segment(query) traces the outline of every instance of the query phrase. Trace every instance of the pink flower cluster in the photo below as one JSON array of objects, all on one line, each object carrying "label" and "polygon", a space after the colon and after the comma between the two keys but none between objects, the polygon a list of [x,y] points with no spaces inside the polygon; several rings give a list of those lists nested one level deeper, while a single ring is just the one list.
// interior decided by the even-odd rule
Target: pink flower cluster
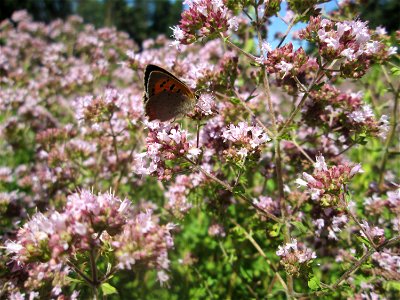
[{"label": "pink flower cluster", "polygon": [[9,299],[16,299],[20,300],[29,299],[39,299],[45,295],[40,293],[41,290],[46,290],[46,285],[47,287],[50,283],[52,286],[50,293],[52,299],[64,299],[67,297],[72,300],[77,300],[79,295],[79,291],[74,291],[69,295],[68,288],[70,284],[70,278],[68,277],[71,273],[71,269],[63,264],[41,263],[30,263],[22,268],[21,266],[14,266],[13,272],[14,278],[18,276],[21,279],[27,276],[27,278],[22,289],[12,281],[8,283]]},{"label": "pink flower cluster", "polygon": [[245,122],[239,122],[238,125],[231,124],[223,131],[222,136],[225,141],[229,141],[234,144],[237,151],[233,149],[233,153],[229,153],[233,156],[238,156],[242,158],[245,158],[250,155],[255,153],[261,149],[259,148],[271,139],[268,136],[263,130],[263,129],[256,125],[250,125]]},{"label": "pink flower cluster", "polygon": [[237,30],[238,24],[236,17],[234,17],[225,5],[224,0],[191,0],[193,1],[186,0],[184,4],[188,5],[188,9],[183,12],[181,16],[181,20],[179,25],[173,28],[173,36],[175,40],[174,44],[179,45],[181,44],[186,45],[190,44],[203,37],[212,38],[218,37],[220,33],[224,33],[229,29]]},{"label": "pink flower cluster", "polygon": [[122,94],[118,93],[118,91],[114,89],[106,89],[103,95],[101,95],[95,98],[91,96],[82,97],[77,99],[77,104],[76,119],[82,121],[89,122],[98,123],[106,121],[111,118],[114,113],[122,109],[129,110],[130,104],[126,96]]},{"label": "pink flower cluster", "polygon": [[333,217],[327,216],[327,218],[319,218],[315,220],[313,220],[313,224],[315,225],[316,229],[315,233],[318,237],[322,236],[322,232],[324,229],[328,231],[328,239],[334,240],[338,240],[338,238],[337,234],[341,232],[342,228],[346,226],[349,220],[346,214],[339,214],[338,216],[334,215]]},{"label": "pink flower cluster", "polygon": [[373,136],[384,137],[389,129],[387,116],[383,115],[378,121],[370,106],[364,103],[362,93],[355,93],[343,92],[330,85],[326,84],[317,91],[311,91],[310,98],[306,103],[302,113],[303,119],[309,127],[327,128],[325,130],[329,133],[329,137],[335,141],[337,145],[347,145],[360,142],[353,137],[356,135],[369,134]]},{"label": "pink flower cluster", "polygon": [[361,235],[365,238],[371,238],[376,244],[380,244],[381,243],[385,240],[384,231],[383,229],[376,226],[371,227],[368,223],[367,221],[363,220],[361,224],[361,226],[363,230],[360,230]]},{"label": "pink flower cluster", "polygon": [[192,175],[177,175],[175,180],[168,188],[165,192],[165,198],[167,199],[167,203],[165,204],[165,208],[170,211],[171,211],[173,215],[179,218],[183,218],[183,216],[187,214],[190,209],[192,208],[192,204],[188,200],[188,195],[190,191],[194,186],[195,182]]},{"label": "pink flower cluster", "polygon": [[[279,213],[279,208],[278,201],[274,201],[271,197],[265,196],[259,196],[258,198],[253,200],[253,204],[258,207],[261,211],[265,211],[270,213],[276,215]],[[265,215],[259,212],[256,213],[259,214],[260,218],[265,221],[266,219]]]},{"label": "pink flower cluster", "polygon": [[47,262],[51,260],[55,262],[64,261],[64,258],[74,254],[78,251],[87,250],[98,245],[99,241],[92,236],[96,234],[100,235],[104,231],[111,235],[114,235],[121,231],[124,224],[126,223],[131,204],[128,200],[122,201],[110,193],[95,195],[87,189],[68,197],[65,211],[61,213],[57,212],[53,212],[47,216],[41,213],[38,213],[18,231],[16,240],[7,242],[6,246],[7,252],[13,255],[13,259],[21,264],[36,261]]},{"label": "pink flower cluster", "polygon": [[366,23],[359,20],[353,21],[334,22],[320,17],[311,17],[310,22],[306,28],[300,32],[300,37],[308,41],[317,43],[320,55],[330,62],[338,59],[340,66],[340,74],[345,77],[359,78],[363,76],[369,67],[371,60],[385,60],[392,54],[396,53],[397,49],[393,48],[386,49],[384,44],[377,40],[374,40],[370,33]]},{"label": "pink flower cluster", "polygon": [[333,166],[329,168],[325,162],[325,158],[321,155],[316,157],[316,161],[314,165],[314,173],[311,175],[303,171],[303,179],[299,178],[295,181],[298,185],[307,187],[312,199],[319,202],[323,206],[336,206],[339,202],[344,192],[344,185],[348,184],[354,175],[363,172],[359,164],[352,166],[348,164]]},{"label": "pink flower cluster", "polygon": [[[174,228],[174,224],[160,225],[157,217],[149,210],[135,214],[130,201],[126,199],[122,201],[110,193],[95,195],[87,189],[69,196],[63,212],[52,212],[47,215],[40,213],[35,214],[18,232],[15,240],[6,242],[6,252],[12,257],[12,261],[16,263],[16,270],[31,273],[31,281],[41,280],[31,272],[39,268],[52,269],[61,268],[77,256],[103,247],[105,243],[113,248],[119,269],[130,269],[138,267],[154,268],[158,270],[159,281],[164,284],[168,279],[166,272],[169,267],[168,252],[173,246],[173,240],[170,231]],[[33,289],[40,284],[34,283]],[[72,271],[67,268],[66,274]],[[35,275],[40,276],[39,271]]]},{"label": "pink flower cluster", "polygon": [[381,252],[375,252],[372,256],[372,258],[379,266],[381,268],[388,272],[389,272],[388,277],[392,277],[393,279],[397,278],[398,281],[400,270],[400,255],[397,254],[399,253],[394,253],[388,249],[386,249]]},{"label": "pink flower cluster", "polygon": [[302,243],[297,242],[297,240],[295,239],[288,243],[283,246],[279,246],[276,253],[281,259],[280,263],[283,265],[287,273],[294,276],[299,276],[302,270],[308,267],[311,262],[316,258],[315,252],[308,248]]},{"label": "pink flower cluster", "polygon": [[134,172],[138,174],[152,174],[157,175],[159,179],[166,179],[171,177],[172,171],[166,164],[166,160],[172,160],[183,157],[189,154],[193,157],[196,157],[200,154],[199,149],[192,147],[188,139],[188,135],[187,131],[181,129],[178,124],[174,125],[155,121],[155,122],[148,122],[149,132],[146,140],[147,152],[136,155],[135,161]]},{"label": "pink flower cluster", "polygon": [[277,73],[279,78],[290,77],[296,77],[299,73],[303,72],[303,68],[308,63],[309,59],[302,47],[294,51],[292,43],[286,45],[268,52],[268,57],[265,62],[267,69],[269,73]]},{"label": "pink flower cluster", "polygon": [[211,224],[208,230],[208,234],[213,237],[220,237],[222,238],[226,236],[226,233],[224,227],[220,224],[216,223],[212,223],[214,224]]},{"label": "pink flower cluster", "polygon": [[212,94],[206,93],[202,93],[204,94],[201,94],[197,101],[196,105],[193,112],[190,113],[189,116],[194,119],[200,120],[204,119],[209,118],[216,114],[216,107],[215,98]]},{"label": "pink flower cluster", "polygon": [[165,283],[169,278],[166,272],[169,268],[168,250],[174,247],[174,243],[170,232],[176,227],[171,222],[166,225],[159,225],[158,220],[149,209],[145,212],[141,212],[132,219],[130,219],[124,227],[122,233],[116,237],[112,244],[115,249],[115,254],[118,261],[118,267],[121,269],[128,269],[145,267],[150,268],[156,268],[158,271],[158,279],[161,284]]},{"label": "pink flower cluster", "polygon": [[400,220],[399,216],[400,210],[400,188],[395,189],[397,190],[387,191],[386,196],[388,197],[381,196],[374,194],[370,197],[367,198],[364,202],[367,211],[372,215],[379,216],[388,212],[390,212],[392,216],[391,219],[392,227],[395,231],[400,232]]}]

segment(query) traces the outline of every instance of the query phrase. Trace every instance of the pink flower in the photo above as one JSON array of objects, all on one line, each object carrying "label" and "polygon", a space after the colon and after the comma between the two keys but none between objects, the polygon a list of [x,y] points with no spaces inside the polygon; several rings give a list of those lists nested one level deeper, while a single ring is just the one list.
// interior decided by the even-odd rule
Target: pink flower
[{"label": "pink flower", "polygon": [[[260,210],[268,212],[274,214],[278,214],[279,212],[279,207],[278,202],[273,200],[272,198],[265,196],[261,196],[257,199],[253,199],[253,204],[259,208]],[[264,219],[265,221],[265,215],[259,212],[257,212],[263,221]]]},{"label": "pink flower", "polygon": [[215,237],[225,237],[226,235],[225,231],[222,225],[215,223],[209,227],[208,232],[209,235]]},{"label": "pink flower", "polygon": [[170,231],[175,227],[173,224],[159,225],[155,217],[149,209],[146,213],[139,213],[136,218],[132,219],[125,225],[122,233],[115,237],[115,241],[112,243],[115,248],[115,252],[118,262],[119,269],[127,269],[138,268],[144,265],[151,267],[155,267],[160,273],[161,278],[159,278],[161,283],[165,282],[168,278],[165,272],[169,267],[168,252],[173,246],[173,240]]},{"label": "pink flower", "polygon": [[347,164],[335,166],[328,168],[322,155],[321,155],[316,158],[316,162],[314,165],[314,173],[311,175],[303,171],[303,179],[300,178],[295,181],[300,186],[306,186],[311,194],[311,198],[320,202],[324,206],[332,206],[338,204],[340,194],[343,193],[343,185],[348,183],[352,177],[353,177],[358,173],[362,172],[360,164],[352,166]]},{"label": "pink flower", "polygon": [[134,172],[138,174],[151,174],[156,175],[161,179],[170,177],[170,171],[166,168],[165,162],[168,160],[172,160],[187,155],[192,147],[188,140],[188,132],[181,129],[179,125],[175,125],[156,122],[148,122],[149,129],[149,133],[146,140],[147,146],[147,151],[148,152],[136,155],[134,168]]},{"label": "pink flower", "polygon": [[181,14],[181,20],[179,25],[172,28],[173,32],[173,36],[175,40],[174,45],[188,45],[203,37],[212,38],[218,38],[220,33],[224,33],[229,29],[238,30],[238,22],[237,20],[226,7],[223,0],[194,0],[184,2],[188,5],[188,9]]},{"label": "pink flower", "polygon": [[309,63],[309,59],[302,47],[295,51],[293,50],[293,46],[290,42],[289,44],[271,51],[268,51],[268,57],[265,61],[266,66],[269,73],[278,73],[280,78],[297,76],[302,71],[302,67],[304,67]]},{"label": "pink flower", "polygon": [[232,124],[224,131],[222,135],[226,141],[227,140],[234,142],[232,143],[243,144],[244,146],[248,145],[250,149],[254,149],[269,141],[270,139],[266,133],[264,133],[262,129],[257,126],[250,126],[244,122],[239,122],[237,126]]},{"label": "pink flower", "polygon": [[299,276],[301,267],[310,264],[312,260],[316,258],[315,252],[308,248],[302,243],[298,243],[296,239],[295,239],[288,243],[283,246],[279,246],[276,253],[281,259],[280,263],[284,266],[287,273],[294,276]]},{"label": "pink flower", "polygon": [[167,203],[165,204],[165,208],[173,213],[177,218],[183,218],[189,211],[192,207],[192,204],[188,200],[188,196],[191,188],[193,188],[193,175],[178,175],[173,183],[169,187],[165,194],[165,198],[168,199]]},{"label": "pink flower", "polygon": [[384,51],[385,46],[379,41],[373,40],[367,27],[367,23],[359,20],[351,21],[336,22],[325,19],[321,19],[321,17],[312,17],[308,27],[300,32],[300,37],[309,41],[317,43],[321,55],[329,61],[336,59],[341,59],[340,71],[343,77],[349,77],[358,78],[364,75],[369,66],[372,59],[384,59],[390,55]]}]

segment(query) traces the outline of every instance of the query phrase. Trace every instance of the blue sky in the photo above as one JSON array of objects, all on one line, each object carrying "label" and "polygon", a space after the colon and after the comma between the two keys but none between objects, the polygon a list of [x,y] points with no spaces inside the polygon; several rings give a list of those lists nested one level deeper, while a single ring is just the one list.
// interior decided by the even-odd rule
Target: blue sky
[{"label": "blue sky", "polygon": [[[269,28],[269,32],[268,41],[274,49],[280,41],[274,40],[274,35],[278,32],[285,33],[288,26],[278,17],[271,17],[271,24]],[[337,8],[337,1],[330,1],[319,6],[327,12]],[[283,2],[281,6],[280,16],[284,17],[286,15],[287,3]],[[304,23],[298,23],[292,28],[291,32],[301,29],[307,25]],[[295,49],[302,45],[297,41],[292,41],[295,47]],[[286,42],[291,41],[291,34],[287,38]]]}]

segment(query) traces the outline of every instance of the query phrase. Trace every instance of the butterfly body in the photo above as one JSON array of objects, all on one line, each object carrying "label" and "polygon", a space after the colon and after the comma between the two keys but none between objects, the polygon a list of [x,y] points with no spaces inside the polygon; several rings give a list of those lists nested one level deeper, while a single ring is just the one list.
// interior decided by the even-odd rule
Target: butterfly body
[{"label": "butterfly body", "polygon": [[172,74],[162,68],[155,65],[149,64],[145,70],[144,86],[145,90],[144,98],[145,112],[150,121],[155,120],[166,121],[180,117],[182,117],[193,109],[196,103],[196,97],[189,87]]}]

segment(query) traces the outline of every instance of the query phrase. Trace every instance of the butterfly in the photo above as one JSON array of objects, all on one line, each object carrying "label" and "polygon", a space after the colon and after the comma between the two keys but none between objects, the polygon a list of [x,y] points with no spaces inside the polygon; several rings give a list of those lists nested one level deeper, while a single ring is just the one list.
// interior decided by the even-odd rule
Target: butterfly
[{"label": "butterfly", "polygon": [[145,113],[148,117],[150,121],[155,120],[166,121],[184,116],[192,110],[196,104],[197,98],[188,86],[171,73],[156,65],[148,64],[145,69],[144,84],[145,93],[144,94],[144,99]]}]

